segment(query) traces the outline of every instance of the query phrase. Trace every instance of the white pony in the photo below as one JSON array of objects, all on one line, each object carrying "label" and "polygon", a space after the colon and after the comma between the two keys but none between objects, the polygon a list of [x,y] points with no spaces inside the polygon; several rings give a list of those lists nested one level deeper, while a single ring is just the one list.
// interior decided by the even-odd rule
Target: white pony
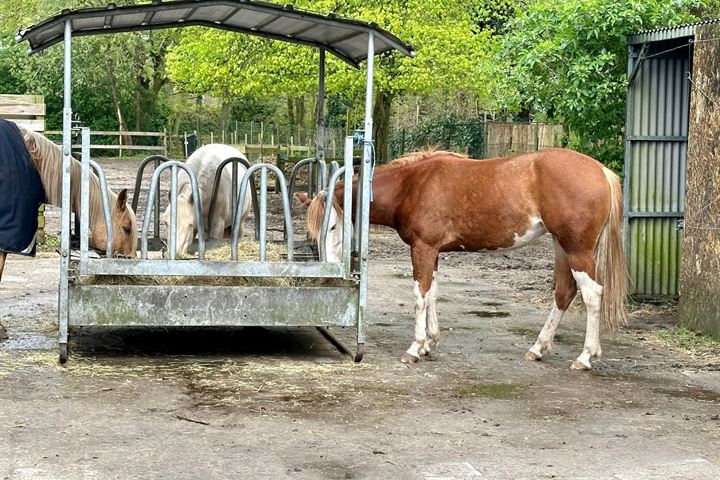
[{"label": "white pony", "polygon": [[[222,239],[226,231],[232,224],[232,168],[229,164],[223,171],[218,190],[216,204],[214,208],[211,230],[207,233],[209,211],[217,169],[224,160],[234,157],[247,159],[240,151],[233,147],[221,144],[207,144],[197,150],[187,159],[186,164],[191,168],[197,179],[201,201],[203,220],[203,224],[206,229],[206,238],[213,239]],[[179,171],[178,178],[177,220],[176,238],[178,252],[187,253],[197,233],[197,224],[192,189],[189,176],[183,171]],[[251,203],[251,192],[248,187],[245,197],[238,206],[241,210],[241,223],[240,236],[242,236],[242,224],[250,211]],[[161,219],[166,231],[165,238],[169,237],[170,207],[168,206],[162,214]],[[239,193],[241,180],[247,170],[244,165],[238,164],[237,192]]]}]

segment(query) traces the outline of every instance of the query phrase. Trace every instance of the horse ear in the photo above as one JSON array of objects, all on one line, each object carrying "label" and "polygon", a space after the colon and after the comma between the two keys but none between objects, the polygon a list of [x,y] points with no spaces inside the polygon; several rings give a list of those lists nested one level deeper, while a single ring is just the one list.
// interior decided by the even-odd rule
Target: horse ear
[{"label": "horse ear", "polygon": [[309,207],[309,206],[312,201],[312,200],[306,193],[302,192],[296,192],[294,195],[301,203],[307,207]]},{"label": "horse ear", "polygon": [[127,194],[128,190],[127,189],[123,189],[119,194],[117,198],[116,208],[121,211],[125,210],[127,201]]}]

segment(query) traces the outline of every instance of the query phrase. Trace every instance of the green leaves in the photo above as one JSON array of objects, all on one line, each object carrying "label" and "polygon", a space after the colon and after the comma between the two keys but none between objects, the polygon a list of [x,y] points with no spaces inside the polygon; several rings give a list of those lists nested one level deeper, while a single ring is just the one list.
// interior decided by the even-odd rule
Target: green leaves
[{"label": "green leaves", "polygon": [[700,2],[676,0],[570,0],[559,2],[555,0],[536,0],[512,22],[502,42],[501,55],[498,60],[506,73],[502,105],[510,111],[529,110],[535,118],[546,119],[564,124],[571,131],[571,146],[596,156],[604,162],[621,165],[622,155],[621,140],[625,116],[625,107],[627,50],[626,39],[628,34],[645,29],[682,23],[695,19],[682,10]]}]

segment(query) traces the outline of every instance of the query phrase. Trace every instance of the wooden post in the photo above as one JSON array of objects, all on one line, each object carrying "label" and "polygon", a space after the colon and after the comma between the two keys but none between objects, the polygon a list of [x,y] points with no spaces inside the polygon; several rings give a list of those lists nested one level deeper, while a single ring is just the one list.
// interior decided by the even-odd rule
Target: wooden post
[{"label": "wooden post", "polygon": [[214,143],[214,133],[212,130],[210,133],[210,142],[211,144]]},{"label": "wooden post", "polygon": [[[680,322],[684,326],[720,339],[720,282],[720,205],[718,201],[720,179],[720,164],[717,160],[717,153],[720,148],[720,112],[715,99],[720,98],[720,83],[717,78],[720,67],[720,43],[713,41],[720,37],[720,26],[716,25],[697,26],[692,61],[692,73],[689,81],[686,72],[683,76],[691,91],[688,132],[687,169],[684,219],[680,277]],[[678,104],[688,100],[677,98]],[[678,255],[677,247],[672,254]]]},{"label": "wooden post", "polygon": [[163,154],[166,158],[168,155],[168,137],[167,130],[165,127],[163,130],[163,137],[162,137],[164,152]]},{"label": "wooden post", "polygon": [[123,139],[122,131],[120,131],[119,133],[118,131],[119,140],[118,145],[119,143],[119,157],[122,158],[123,154],[123,150],[122,148],[123,142],[122,138]]}]

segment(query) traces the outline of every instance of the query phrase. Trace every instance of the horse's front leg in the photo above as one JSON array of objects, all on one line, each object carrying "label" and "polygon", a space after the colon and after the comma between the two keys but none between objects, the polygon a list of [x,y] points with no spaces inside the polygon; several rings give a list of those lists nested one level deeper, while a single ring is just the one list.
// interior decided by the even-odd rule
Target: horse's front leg
[{"label": "horse's front leg", "polygon": [[428,305],[433,303],[433,322],[437,323],[433,302],[430,302],[430,292],[433,281],[433,274],[438,252],[437,250],[424,244],[414,244],[411,248],[411,255],[413,267],[415,316],[415,333],[414,340],[409,348],[401,357],[402,363],[414,363],[423,355],[427,353],[430,346],[428,339]]},{"label": "horse's front leg", "polygon": [[[0,281],[2,280],[2,276],[5,264],[7,253],[5,252],[0,251]],[[3,340],[8,338],[8,336],[2,324],[0,324],[0,340]]]},{"label": "horse's front leg", "polygon": [[441,334],[437,317],[436,303],[437,297],[438,280],[437,265],[433,273],[431,285],[427,295],[427,336],[424,348],[426,354],[430,354],[431,348],[436,348],[439,343]]},{"label": "horse's front leg", "polygon": [[553,346],[553,341],[557,327],[565,312],[576,295],[577,291],[577,285],[572,273],[567,256],[557,240],[554,237],[555,259],[555,268],[554,272],[555,284],[555,303],[535,343],[525,355],[525,358],[533,361],[542,359],[544,355],[552,350]]}]

